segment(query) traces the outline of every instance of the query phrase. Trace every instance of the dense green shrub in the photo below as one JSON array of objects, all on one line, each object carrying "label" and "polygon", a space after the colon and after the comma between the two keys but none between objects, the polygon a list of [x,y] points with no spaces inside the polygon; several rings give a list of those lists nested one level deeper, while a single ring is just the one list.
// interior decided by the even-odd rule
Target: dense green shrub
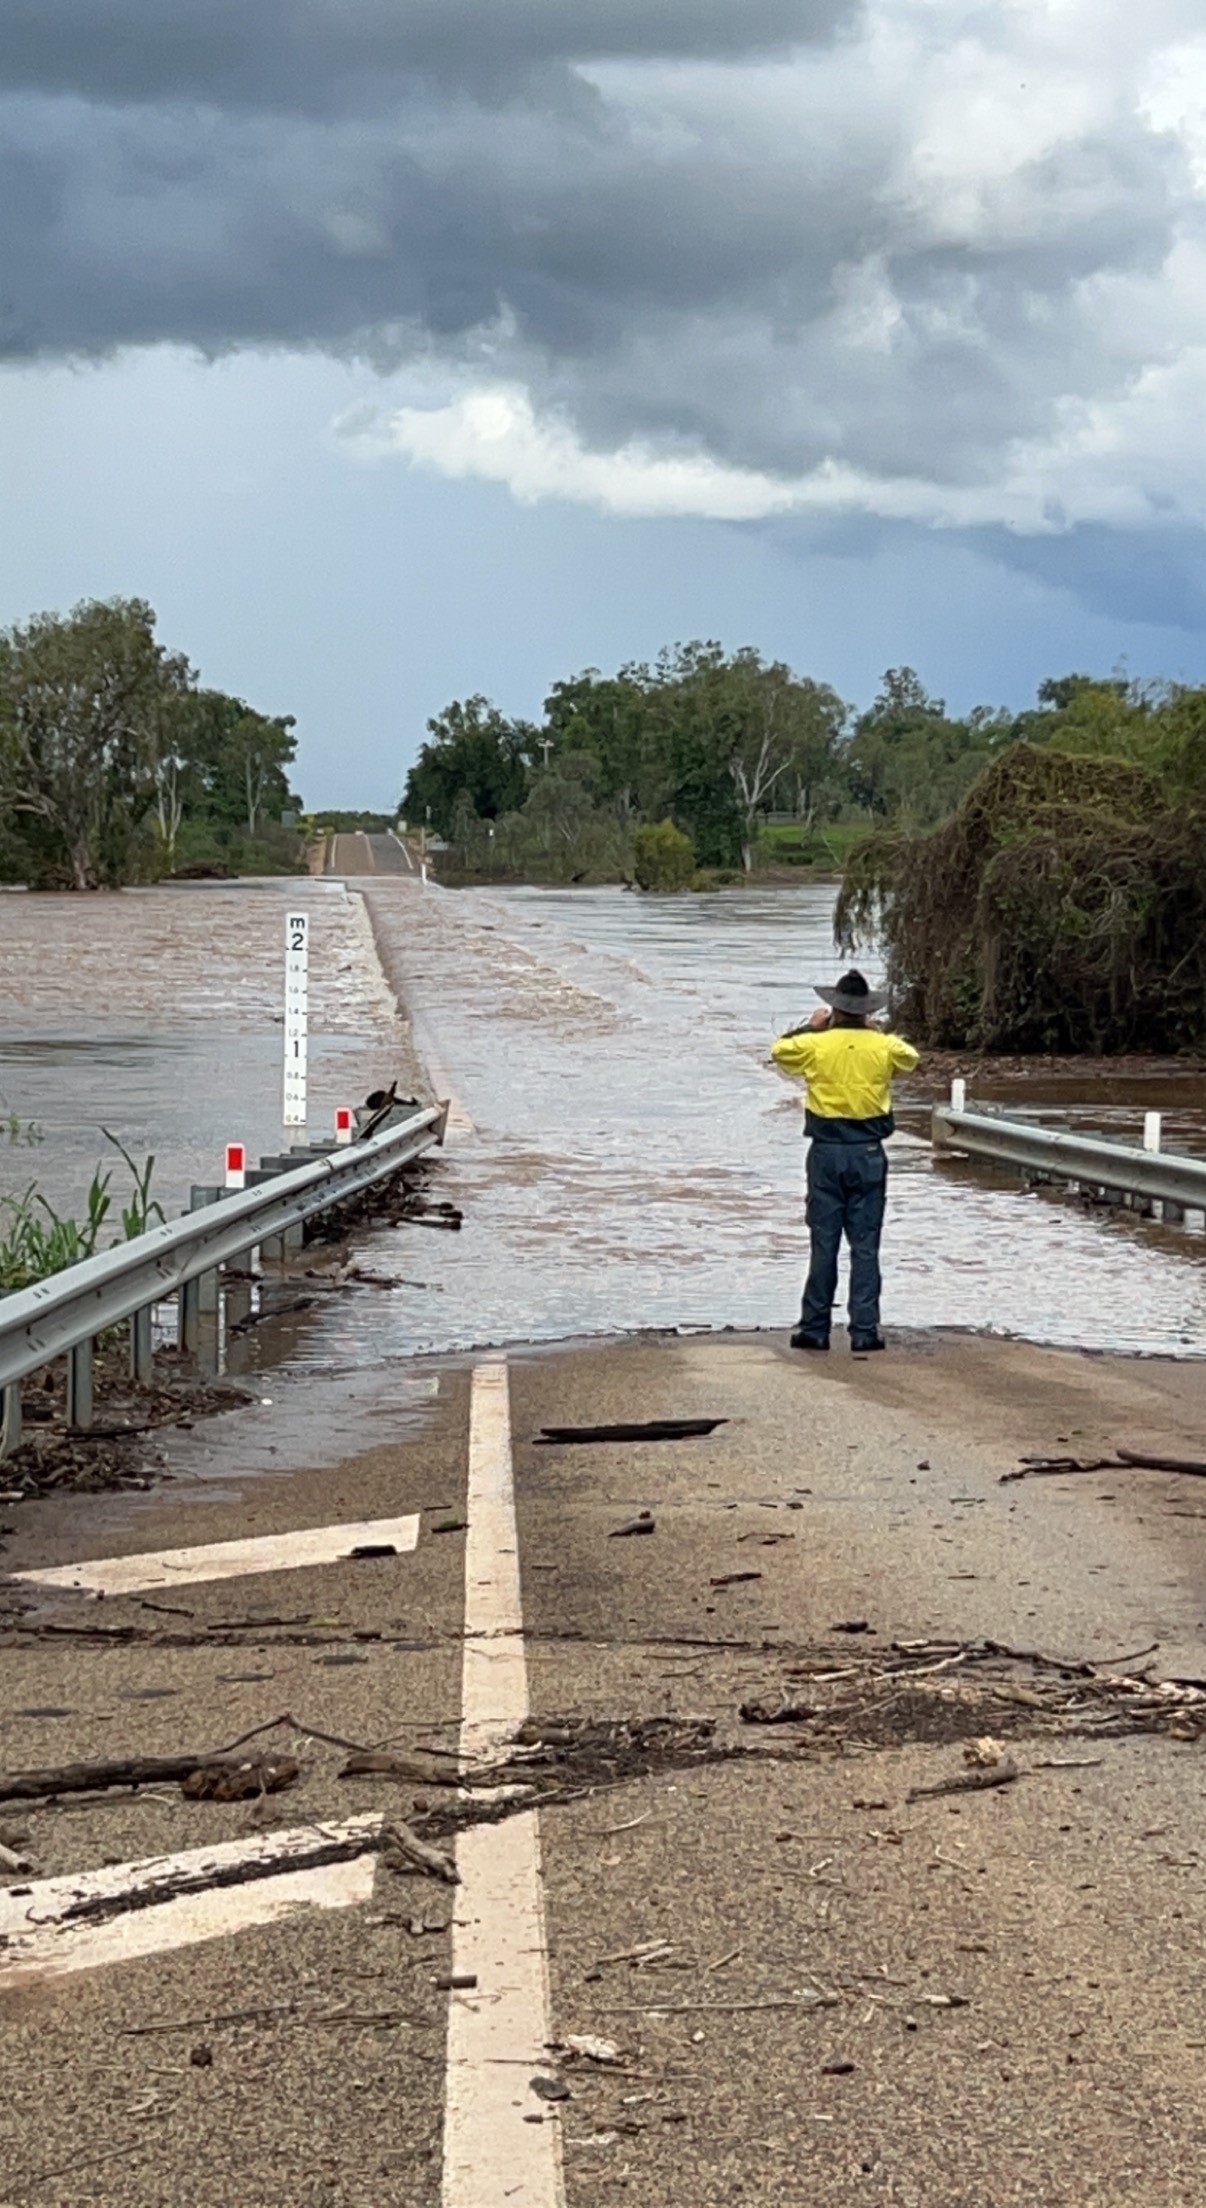
[{"label": "dense green shrub", "polygon": [[680,831],[671,820],[666,819],[657,824],[643,824],[636,829],[634,841],[634,871],[637,884],[644,891],[668,892],[682,890],[691,884],[695,871],[695,849],[691,838]]}]

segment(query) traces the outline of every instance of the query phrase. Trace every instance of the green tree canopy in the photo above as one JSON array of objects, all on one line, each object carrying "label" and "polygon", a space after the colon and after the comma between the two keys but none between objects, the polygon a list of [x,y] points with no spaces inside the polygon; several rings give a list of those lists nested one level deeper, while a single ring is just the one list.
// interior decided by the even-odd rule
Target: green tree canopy
[{"label": "green tree canopy", "polygon": [[[108,888],[173,870],[183,842],[242,858],[248,846],[235,847],[232,830],[262,839],[290,800],[287,770],[296,750],[292,719],[263,717],[238,699],[201,688],[185,655],[169,651],[156,637],[154,612],[144,600],[82,602],[67,615],[42,613],[0,635],[0,863],[7,874],[37,887]],[[277,864],[297,864],[296,838],[277,845]]]},{"label": "green tree canopy", "polygon": [[409,821],[450,837],[457,798],[466,792],[479,818],[492,820],[523,803],[527,786],[527,766],[537,734],[530,724],[508,720],[488,699],[476,694],[463,702],[455,701],[427,723],[429,735],[409,773],[400,803],[400,812]]}]

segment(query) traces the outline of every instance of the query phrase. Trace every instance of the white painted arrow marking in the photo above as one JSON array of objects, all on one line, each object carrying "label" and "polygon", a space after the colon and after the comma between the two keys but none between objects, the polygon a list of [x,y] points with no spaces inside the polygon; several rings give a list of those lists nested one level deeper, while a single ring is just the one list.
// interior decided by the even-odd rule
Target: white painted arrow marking
[{"label": "white painted arrow marking", "polygon": [[[64,1874],[0,1892],[0,1988],[170,1951],[254,1926],[275,1922],[298,1907],[341,1908],[371,1900],[377,1862],[376,1843],[383,1819],[372,1812],[330,1825],[313,1825],[81,1873]],[[170,1897],[173,1882],[256,1862],[313,1854],[322,1843],[361,1841],[365,1852],[344,1861],[275,1872],[240,1883],[159,1900],[155,1889]],[[65,1919],[73,1904],[134,1896],[137,1905],[96,1921]]]},{"label": "white painted arrow marking", "polygon": [[301,1531],[20,1572],[11,1576],[19,1581],[110,1596],[326,1564],[348,1558],[355,1547],[390,1544],[401,1553],[416,1549],[421,1519],[416,1515],[394,1518],[324,1526]]}]

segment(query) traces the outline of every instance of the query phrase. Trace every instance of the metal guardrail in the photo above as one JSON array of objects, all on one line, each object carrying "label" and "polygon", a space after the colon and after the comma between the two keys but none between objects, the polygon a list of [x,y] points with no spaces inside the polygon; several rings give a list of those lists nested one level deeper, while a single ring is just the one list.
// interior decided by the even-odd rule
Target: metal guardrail
[{"label": "metal guardrail", "polygon": [[1176,1153],[1130,1147],[1104,1138],[1029,1124],[942,1103],[933,1107],[931,1129],[934,1148],[988,1159],[1041,1176],[1165,1204],[1167,1211],[1206,1210],[1206,1160]]},{"label": "metal guardrail", "polygon": [[368,1137],[262,1179],[258,1185],[228,1195],[0,1300],[0,1458],[20,1440],[20,1381],[64,1355],[68,1358],[68,1414],[71,1424],[85,1428],[92,1423],[92,1351],[96,1336],[126,1321],[131,1323],[131,1368],[139,1380],[151,1376],[151,1310],[174,1293],[180,1297],[179,1337],[183,1346],[194,1349],[205,1287],[216,1286],[221,1268],[261,1246],[278,1242],[283,1250],[308,1218],[369,1188],[445,1137],[447,1104],[427,1108]]}]

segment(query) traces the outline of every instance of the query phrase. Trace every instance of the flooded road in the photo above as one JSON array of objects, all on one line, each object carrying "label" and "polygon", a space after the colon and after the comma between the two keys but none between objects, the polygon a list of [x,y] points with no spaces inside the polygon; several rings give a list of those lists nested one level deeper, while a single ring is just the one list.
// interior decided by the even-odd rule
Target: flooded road
[{"label": "flooded road", "polygon": [[[0,1141],[0,1193],[38,1180],[57,1201],[79,1201],[110,1125],[136,1156],[155,1150],[158,1190],[170,1212],[185,1200],[189,1181],[215,1179],[227,1138],[269,1151],[279,1146],[283,908],[300,897],[312,912],[312,1131],[328,1126],[331,1107],[415,1066],[385,978],[402,994],[434,1085],[457,1100],[440,1188],[466,1211],[461,1235],[413,1226],[374,1237],[373,1264],[398,1287],[323,1298],[248,1345],[251,1363],[346,1371],[493,1342],[544,1341],[654,1327],[786,1327],[796,1312],[804,1252],[800,1093],[768,1064],[769,1040],[812,1008],[812,981],[834,973],[829,886],[651,899],[614,889],[451,892],[382,874],[363,878],[166,888],[95,899],[0,898],[0,1104],[46,1132],[38,1148]],[[1194,1355],[1206,1348],[1206,1240],[1033,1193],[964,1165],[937,1169],[919,1136],[928,1107],[905,1096],[894,1146],[885,1257],[887,1324],[986,1328],[1048,1342]],[[1056,1085],[1038,1079],[1026,1099],[1137,1139],[1144,1105],[1165,1104],[1173,1144],[1204,1146],[1197,1081],[1158,1097],[1143,1083]]]},{"label": "flooded road", "polygon": [[[785,1326],[797,1307],[804,1244],[799,1093],[766,1063],[770,1039],[813,1006],[812,981],[833,973],[830,887],[647,899],[620,890],[423,892],[402,880],[363,883],[388,970],[403,973],[416,1036],[438,1088],[454,1092],[474,1130],[451,1145],[444,1176],[467,1215],[459,1238],[407,1231],[397,1270],[420,1275],[427,1287],[343,1305],[326,1319],[312,1352],[353,1361],[388,1344],[440,1348],[646,1327]],[[1096,1215],[961,1167],[939,1169],[906,1126],[925,1120],[919,1107],[892,1146],[893,1180],[885,1248],[887,1323],[987,1328],[1056,1343],[1194,1355],[1206,1345],[1206,1254],[1201,1237]],[[1090,1117],[1138,1133],[1141,1109],[1116,1096]]]}]

